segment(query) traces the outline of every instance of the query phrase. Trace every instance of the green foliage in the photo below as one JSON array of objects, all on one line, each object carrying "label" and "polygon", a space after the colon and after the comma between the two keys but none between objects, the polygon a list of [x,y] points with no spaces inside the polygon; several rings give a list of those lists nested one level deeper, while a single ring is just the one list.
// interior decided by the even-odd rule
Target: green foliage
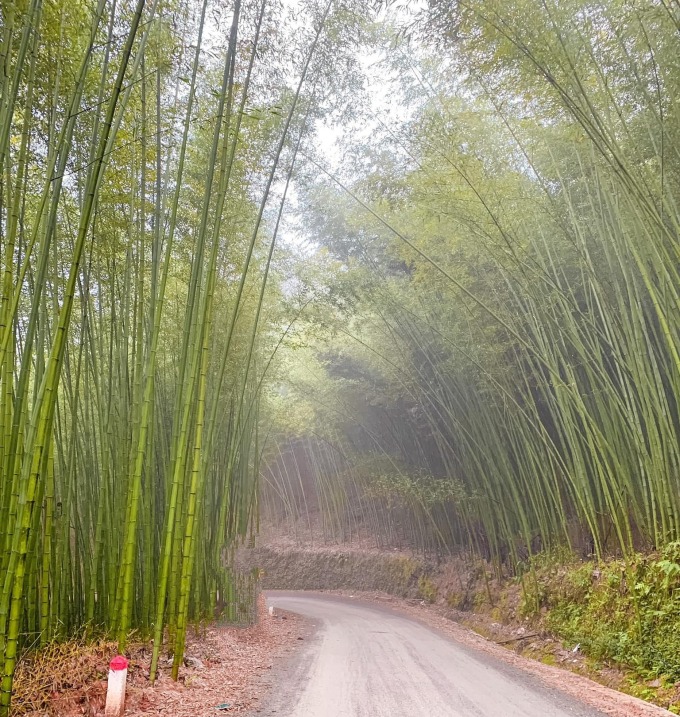
[{"label": "green foliage", "polygon": [[366,474],[359,468],[360,475],[365,482],[365,497],[375,499],[380,499],[389,504],[393,504],[398,501],[408,505],[421,506],[427,510],[436,505],[450,502],[454,503],[463,499],[464,495],[462,486],[453,479],[441,478],[421,474],[407,475],[398,472],[386,474],[378,473],[370,473]]},{"label": "green foliage", "polygon": [[[676,468],[680,463],[680,275],[677,258],[680,122],[677,105],[679,40],[675,18],[658,6],[640,10],[628,3],[472,1],[463,5],[440,3],[425,7],[411,29],[422,42],[406,46],[399,31],[384,25],[368,37],[394,75],[381,78],[409,112],[407,119],[375,122],[358,140],[351,127],[342,138],[347,166],[336,176],[316,160],[302,182],[299,218],[309,249],[297,271],[298,281],[321,299],[304,330],[309,337],[306,354],[280,377],[297,404],[295,436],[330,442],[334,448],[321,476],[306,476],[308,504],[317,505],[336,535],[366,526],[380,544],[408,544],[431,552],[472,551],[492,561],[498,574],[520,568],[534,554],[566,547],[584,556],[630,556],[680,538],[680,497]],[[297,481],[273,466],[271,480],[280,494]],[[528,601],[544,599],[528,574],[525,589]],[[283,444],[290,438],[284,420],[277,424]],[[336,497],[315,501],[314,492]],[[278,499],[264,497],[273,510]],[[360,104],[353,94],[346,106]]]},{"label": "green foliage", "polygon": [[420,564],[412,558],[403,556],[399,556],[396,560],[399,567],[400,575],[402,581],[405,586],[409,584],[414,576],[421,568]]},{"label": "green foliage", "polygon": [[419,579],[418,584],[419,594],[426,602],[431,603],[436,602],[439,593],[438,588],[434,582],[425,575],[422,575]]},{"label": "green foliage", "polygon": [[455,592],[448,592],[445,597],[445,601],[448,607],[455,609],[463,609],[466,603],[466,597],[463,593]]},{"label": "green foliage", "polygon": [[541,607],[546,613],[543,622],[546,628],[571,646],[578,644],[588,657],[601,662],[612,662],[629,667],[645,679],[660,678],[674,682],[680,679],[680,639],[677,633],[677,625],[680,618],[680,549],[679,543],[669,543],[660,554],[646,556],[636,555],[630,562],[610,561],[597,565],[592,563],[574,564],[538,573],[543,596]]}]

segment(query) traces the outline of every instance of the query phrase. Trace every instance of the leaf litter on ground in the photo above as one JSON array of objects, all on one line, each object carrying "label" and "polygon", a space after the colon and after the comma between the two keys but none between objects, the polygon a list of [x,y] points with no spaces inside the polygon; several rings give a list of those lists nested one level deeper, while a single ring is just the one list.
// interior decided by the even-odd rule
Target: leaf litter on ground
[{"label": "leaf litter on ground", "polygon": [[[182,717],[223,713],[236,714],[245,712],[255,706],[266,688],[264,677],[271,668],[275,658],[287,648],[298,647],[302,619],[290,613],[285,620],[269,616],[264,597],[259,598],[257,624],[246,628],[211,624],[187,636],[184,668],[177,683],[170,678],[171,662],[163,661],[155,686],[149,682],[151,651],[148,643],[131,642],[127,654],[130,660],[125,717],[149,717],[155,715]],[[104,713],[108,664],[116,652],[116,643],[108,640],[89,642],[80,640],[53,644],[29,656],[19,664],[12,713],[13,717],[101,717]]]}]

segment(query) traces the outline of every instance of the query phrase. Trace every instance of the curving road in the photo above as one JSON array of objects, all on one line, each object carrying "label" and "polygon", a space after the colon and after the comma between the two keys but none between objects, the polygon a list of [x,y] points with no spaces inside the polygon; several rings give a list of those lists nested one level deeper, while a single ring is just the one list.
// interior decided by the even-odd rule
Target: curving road
[{"label": "curving road", "polygon": [[550,689],[530,675],[508,664],[458,643],[420,623],[398,614],[363,603],[311,595],[273,592],[268,594],[268,604],[311,618],[318,628],[308,639],[305,649],[278,679],[278,683],[259,714],[280,717],[604,717],[603,713],[593,709],[557,690]]}]

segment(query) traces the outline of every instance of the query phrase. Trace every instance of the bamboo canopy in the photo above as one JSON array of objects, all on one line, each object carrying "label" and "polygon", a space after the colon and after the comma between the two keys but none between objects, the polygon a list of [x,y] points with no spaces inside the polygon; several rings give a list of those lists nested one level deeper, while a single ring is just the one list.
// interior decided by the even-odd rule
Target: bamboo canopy
[{"label": "bamboo canopy", "polygon": [[[265,520],[340,542],[366,536],[380,547],[406,546],[438,555],[452,553],[490,560],[499,573],[521,572],[538,553],[569,549],[596,560],[654,550],[680,540],[680,42],[677,2],[550,0],[364,3],[359,0],[228,0],[8,0],[0,4],[0,716],[9,714],[14,670],[21,651],[76,635],[115,634],[122,652],[133,629],[153,641],[152,680],[163,648],[172,654],[177,678],[189,623],[212,618],[235,593],[253,588],[233,572],[233,553]],[[322,123],[333,124],[338,138],[330,152],[320,139]]]},{"label": "bamboo canopy", "polygon": [[434,2],[404,17],[371,45],[384,98],[374,102],[369,134],[343,136],[344,163],[316,155],[305,157],[314,180],[304,183],[304,237],[315,250],[299,269],[299,281],[327,307],[308,318],[298,346],[279,355],[284,378],[273,400],[277,437],[268,446],[262,471],[264,518],[327,542],[365,537],[379,546],[403,545],[438,554],[461,552],[493,561],[499,572],[516,572],[537,553],[568,548],[584,557],[631,556],[680,540],[680,276],[678,272],[679,22],[677,6],[661,1],[639,7],[620,2],[465,2]]}]

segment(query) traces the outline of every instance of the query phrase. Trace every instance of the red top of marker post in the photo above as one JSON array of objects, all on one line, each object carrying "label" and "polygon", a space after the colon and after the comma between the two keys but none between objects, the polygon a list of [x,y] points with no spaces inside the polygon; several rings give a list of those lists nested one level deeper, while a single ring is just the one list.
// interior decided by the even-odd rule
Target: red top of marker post
[{"label": "red top of marker post", "polygon": [[123,656],[119,655],[112,659],[110,663],[110,669],[113,671],[121,671],[127,669],[128,665],[128,660]]}]

